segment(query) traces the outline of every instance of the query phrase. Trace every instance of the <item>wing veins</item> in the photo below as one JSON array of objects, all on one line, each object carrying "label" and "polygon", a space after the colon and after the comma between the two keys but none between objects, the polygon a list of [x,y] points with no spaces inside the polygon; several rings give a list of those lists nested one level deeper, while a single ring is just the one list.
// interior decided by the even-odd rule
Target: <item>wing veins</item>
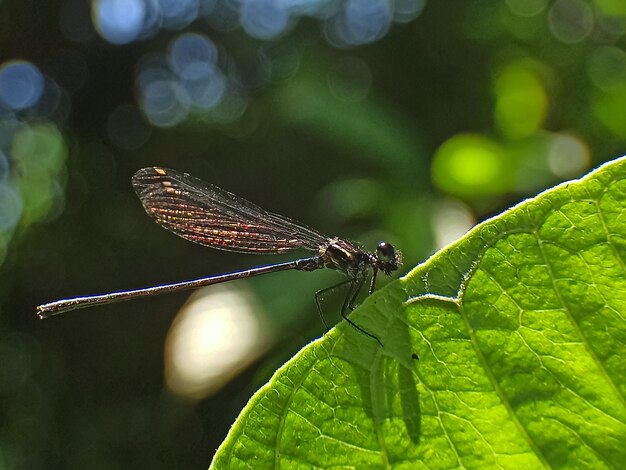
[{"label": "wing veins", "polygon": [[246,252],[281,253],[289,250],[300,249],[317,252],[321,246],[327,243],[330,238],[280,215],[265,211],[258,206],[218,187],[204,182],[187,174],[169,169],[155,167],[139,170],[133,177],[133,185],[147,213],[161,225],[181,237],[196,243],[227,251]]}]

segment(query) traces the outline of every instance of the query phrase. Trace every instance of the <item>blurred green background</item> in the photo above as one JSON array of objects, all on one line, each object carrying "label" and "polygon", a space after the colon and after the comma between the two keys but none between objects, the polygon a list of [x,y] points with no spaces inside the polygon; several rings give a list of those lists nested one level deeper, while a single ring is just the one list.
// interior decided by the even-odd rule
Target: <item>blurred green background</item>
[{"label": "blurred green background", "polygon": [[[144,212],[129,185],[132,174],[143,166],[160,165],[188,172],[322,231],[361,242],[369,250],[382,238],[403,249],[405,271],[486,218],[535,193],[622,154],[626,144],[626,3],[621,0],[521,0],[458,2],[363,0],[74,0],[42,2],[2,0],[0,12],[0,469],[145,468],[205,468],[247,399],[287,358],[324,331],[315,311],[313,292],[342,279],[335,273],[281,273],[189,294],[181,293],[68,313],[45,321],[35,318],[35,305],[60,298],[148,286],[226,272],[276,261],[275,257],[259,257],[215,251],[185,241],[156,226]],[[341,294],[327,298],[324,309],[334,324]]]}]

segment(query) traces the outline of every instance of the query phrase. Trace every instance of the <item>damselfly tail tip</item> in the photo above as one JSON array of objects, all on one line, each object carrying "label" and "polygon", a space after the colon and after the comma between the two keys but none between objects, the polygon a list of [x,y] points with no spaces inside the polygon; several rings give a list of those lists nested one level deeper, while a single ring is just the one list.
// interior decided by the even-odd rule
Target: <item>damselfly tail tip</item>
[{"label": "damselfly tail tip", "polygon": [[43,304],[36,307],[36,313],[38,318],[42,320],[46,319],[59,313],[61,313],[59,311],[52,307],[51,308],[51,304]]},{"label": "damselfly tail tip", "polygon": [[42,320],[48,318],[48,316],[43,305],[39,305],[41,306],[37,306],[36,311],[37,317]]}]

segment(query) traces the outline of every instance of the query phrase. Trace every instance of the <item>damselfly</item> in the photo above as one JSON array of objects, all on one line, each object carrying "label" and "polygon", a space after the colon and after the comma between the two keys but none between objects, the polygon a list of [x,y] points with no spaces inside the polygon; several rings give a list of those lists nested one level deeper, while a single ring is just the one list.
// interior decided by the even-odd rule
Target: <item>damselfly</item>
[{"label": "damselfly", "polygon": [[341,309],[341,316],[354,328],[382,344],[378,337],[360,327],[347,316],[353,308],[359,292],[371,272],[368,293],[374,292],[378,270],[388,275],[397,270],[401,262],[401,253],[388,243],[381,240],[374,252],[366,252],[351,242],[335,237],[329,237],[286,217],[265,211],[256,205],[220,188],[178,171],[159,167],[140,169],[132,178],[132,184],[147,213],[158,223],[182,238],[210,247],[234,252],[276,254],[298,249],[309,252],[311,256],[280,263],[188,281],[140,289],[60,300],[37,306],[39,318],[45,318],[75,309],[214,284],[274,272],[287,270],[312,271],[323,268],[335,269],[347,275],[347,279],[339,284],[315,293],[316,306],[326,327],[319,300],[324,293],[341,285],[348,284],[347,293]]}]

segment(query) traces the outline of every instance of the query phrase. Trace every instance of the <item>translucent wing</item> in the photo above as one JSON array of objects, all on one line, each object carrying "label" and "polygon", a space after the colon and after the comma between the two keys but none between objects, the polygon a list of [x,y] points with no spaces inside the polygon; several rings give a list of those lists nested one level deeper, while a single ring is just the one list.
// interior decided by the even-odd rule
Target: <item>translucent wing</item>
[{"label": "translucent wing", "polygon": [[188,174],[160,167],[152,167],[139,170],[132,178],[132,184],[147,213],[161,225],[181,237],[197,243],[219,249],[238,252],[279,253],[295,249],[302,249],[318,253],[320,247],[328,242],[329,238],[309,228],[279,215],[268,212],[245,200],[216,186],[204,182]]}]

